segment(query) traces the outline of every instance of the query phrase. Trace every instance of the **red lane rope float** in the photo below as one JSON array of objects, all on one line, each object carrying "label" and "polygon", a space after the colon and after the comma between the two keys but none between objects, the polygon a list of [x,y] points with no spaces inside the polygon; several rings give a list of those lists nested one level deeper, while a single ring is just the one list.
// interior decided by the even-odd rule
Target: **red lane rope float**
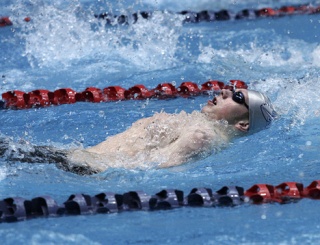
[{"label": "red lane rope float", "polygon": [[[183,11],[176,13],[184,16],[185,18],[183,22],[188,23],[208,22],[219,21],[231,20],[248,19],[254,19],[264,17],[279,17],[296,15],[309,14],[316,14],[320,13],[320,6],[314,6],[311,4],[303,4],[305,5],[291,6],[283,6],[278,9],[268,7],[259,9],[244,9],[234,14],[230,11],[226,10],[215,11],[205,10],[199,12],[189,11]],[[129,24],[131,20],[134,24],[138,19],[138,18],[149,19],[152,17],[152,12],[141,11],[141,12],[133,14],[129,16],[125,15],[119,15],[119,16],[107,13],[103,13],[95,16],[97,18],[106,20],[106,24]],[[4,27],[14,25],[8,17],[0,17],[0,27]],[[27,22],[31,21],[31,17],[26,17],[23,21]]]},{"label": "red lane rope float", "polygon": [[308,186],[304,188],[303,183],[291,182],[284,182],[276,186],[265,184],[256,184],[245,191],[243,187],[235,186],[225,186],[215,192],[210,188],[202,187],[192,189],[186,197],[183,191],[176,189],[164,189],[154,195],[149,195],[142,191],[131,191],[121,194],[117,194],[113,192],[103,192],[93,196],[80,193],[70,195],[68,199],[62,205],[58,205],[56,201],[50,196],[40,196],[29,200],[19,197],[10,197],[0,200],[0,222],[12,222],[41,217],[59,217],[67,215],[85,215],[92,214],[111,213],[127,211],[136,211],[141,210],[145,211],[164,210],[185,207],[223,207],[227,206],[231,207],[246,204],[256,204],[277,203],[281,204],[294,203],[304,198],[320,200],[320,180],[315,180]]},{"label": "red lane rope float", "polygon": [[209,92],[217,92],[224,88],[233,87],[246,89],[247,85],[244,81],[238,80],[230,80],[229,85],[225,85],[223,82],[216,80],[209,80],[201,85],[201,88],[195,83],[188,81],[184,82],[177,88],[173,85],[169,83],[164,83],[158,84],[156,88],[150,90],[141,84],[135,85],[127,90],[119,86],[112,86],[101,89],[93,87],[89,87],[81,92],[77,92],[69,88],[63,88],[52,91],[41,89],[36,90],[26,93],[19,90],[8,91],[2,94],[3,103],[2,107],[5,109],[23,109],[43,107],[54,105],[71,104],[78,102],[91,102],[95,103],[104,102],[108,102],[124,100],[141,100],[153,98],[158,99],[166,99],[178,97],[186,97],[203,95]]},{"label": "red lane rope float", "polygon": [[[249,197],[252,202],[258,204],[256,203],[278,202],[280,203],[291,202],[294,200],[298,200],[304,197],[309,197],[313,195],[309,193],[311,191],[317,193],[315,191],[318,187],[318,182],[317,182],[311,186],[304,190],[302,183],[290,182],[285,182],[275,187],[267,184],[256,184],[246,191],[245,195]],[[319,194],[313,194],[315,198]]]},{"label": "red lane rope float", "polygon": [[[13,25],[13,24],[9,17],[5,16],[6,17],[0,17],[0,27],[4,27]],[[30,22],[31,20],[31,18],[29,17],[25,17],[24,20],[26,22]]]},{"label": "red lane rope float", "polygon": [[0,27],[3,27],[12,25],[12,23],[10,19],[8,18],[10,17],[0,17]]}]

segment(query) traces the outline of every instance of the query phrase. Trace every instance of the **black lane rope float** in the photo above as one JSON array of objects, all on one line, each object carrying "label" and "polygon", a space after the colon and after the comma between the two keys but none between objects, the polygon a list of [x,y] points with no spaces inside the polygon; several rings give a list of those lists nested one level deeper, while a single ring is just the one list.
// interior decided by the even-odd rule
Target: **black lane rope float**
[{"label": "black lane rope float", "polygon": [[[320,6],[314,6],[311,4],[304,4],[295,6],[296,5],[285,6],[278,8],[272,8],[268,7],[259,9],[244,9],[236,13],[225,9],[218,11],[204,10],[199,12],[191,11],[182,11],[174,14],[176,14],[184,16],[183,22],[186,23],[212,22],[217,21],[235,20],[248,19],[254,19],[266,17],[278,17],[307,14],[320,14]],[[109,13],[104,13],[95,15],[96,18],[105,20],[107,24],[113,25],[118,24],[122,25],[124,24],[135,23],[140,18],[145,19],[149,19],[153,17],[153,12],[142,11],[129,15],[116,15]],[[8,16],[0,17],[0,27],[4,27],[13,25],[13,23]],[[25,17],[24,21],[28,22],[31,21],[31,17]]]},{"label": "black lane rope float", "polygon": [[9,91],[2,94],[2,101],[0,101],[0,109],[23,109],[44,107],[56,105],[69,104],[80,102],[95,102],[93,103],[127,100],[162,99],[166,99],[180,97],[184,97],[197,96],[219,91],[230,86],[238,88],[247,88],[247,84],[243,81],[239,80],[230,80],[229,85],[225,85],[224,82],[216,80],[209,80],[201,85],[201,88],[195,83],[189,81],[181,83],[180,87],[176,87],[170,83],[162,83],[153,89],[147,89],[143,84],[138,84],[126,89],[120,86],[110,86],[102,89],[94,87],[89,87],[81,92],[77,92],[70,88],[63,88],[52,91],[41,89],[34,90],[28,93],[18,90]]},{"label": "black lane rope float", "polygon": [[203,187],[193,188],[186,197],[182,190],[174,189],[164,189],[154,195],[149,195],[142,191],[131,191],[121,194],[117,194],[113,192],[103,192],[93,196],[88,195],[83,193],[70,195],[68,199],[62,205],[58,205],[56,201],[50,196],[40,196],[29,200],[19,197],[9,197],[0,201],[0,222],[13,222],[42,217],[59,217],[69,215],[83,215],[109,213],[114,213],[128,211],[145,211],[164,210],[185,207],[231,207],[246,204],[253,204],[276,203],[282,204],[293,203],[305,198],[320,200],[320,180],[314,180],[305,188],[302,183],[292,182],[284,182],[276,186],[265,184],[256,184],[245,191],[243,187],[235,186],[225,186],[214,193],[211,188]]}]

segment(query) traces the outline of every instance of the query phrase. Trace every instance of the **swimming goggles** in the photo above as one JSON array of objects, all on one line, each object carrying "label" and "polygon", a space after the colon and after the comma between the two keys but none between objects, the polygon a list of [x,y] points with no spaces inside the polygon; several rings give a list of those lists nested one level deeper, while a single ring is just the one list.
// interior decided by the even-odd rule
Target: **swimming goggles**
[{"label": "swimming goggles", "polygon": [[247,104],[246,105],[245,98],[244,94],[240,91],[236,91],[232,90],[233,94],[232,97],[233,101],[234,101],[239,104],[243,104],[249,111],[249,107]]},{"label": "swimming goggles", "polygon": [[223,88],[226,89],[230,90],[233,94],[232,98],[233,100],[234,101],[239,104],[243,104],[249,111],[249,106],[247,105],[245,101],[245,97],[243,93],[240,91],[236,91],[236,83],[232,85],[227,85]]}]

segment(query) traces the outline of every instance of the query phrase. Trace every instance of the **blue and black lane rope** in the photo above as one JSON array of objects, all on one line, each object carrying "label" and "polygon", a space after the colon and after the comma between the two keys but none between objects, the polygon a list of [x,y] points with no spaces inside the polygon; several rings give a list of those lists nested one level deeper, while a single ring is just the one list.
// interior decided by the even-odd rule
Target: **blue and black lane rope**
[{"label": "blue and black lane rope", "polygon": [[131,211],[148,211],[163,210],[187,207],[230,207],[247,204],[247,205],[256,204],[275,203],[284,204],[297,202],[305,198],[320,200],[320,180],[315,180],[305,188],[302,183],[292,182],[284,182],[276,186],[265,184],[256,184],[246,190],[242,187],[238,186],[225,186],[215,192],[210,188],[206,187],[194,188],[185,196],[183,191],[178,189],[164,189],[154,195],[150,195],[142,191],[130,191],[122,194],[118,194],[113,192],[103,192],[93,196],[88,195],[83,193],[70,195],[68,199],[60,206],[51,196],[39,196],[29,200],[19,197],[9,197],[0,201],[0,222],[14,222],[43,217],[59,217],[71,215],[85,215],[102,214]]}]

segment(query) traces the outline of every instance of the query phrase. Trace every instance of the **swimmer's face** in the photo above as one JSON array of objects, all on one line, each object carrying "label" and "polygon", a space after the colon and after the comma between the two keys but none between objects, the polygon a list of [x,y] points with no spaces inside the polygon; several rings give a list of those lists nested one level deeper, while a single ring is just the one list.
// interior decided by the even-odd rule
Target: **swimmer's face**
[{"label": "swimmer's face", "polygon": [[243,118],[247,116],[249,112],[247,107],[245,106],[249,104],[248,97],[248,93],[246,89],[236,89],[236,92],[241,92],[244,96],[246,105],[243,103],[239,103],[233,100],[233,91],[225,89],[222,89],[221,94],[213,99],[208,101],[207,105],[202,108],[202,112],[206,114],[210,119],[217,120],[226,120],[230,124],[235,124],[238,122],[239,118]]}]

